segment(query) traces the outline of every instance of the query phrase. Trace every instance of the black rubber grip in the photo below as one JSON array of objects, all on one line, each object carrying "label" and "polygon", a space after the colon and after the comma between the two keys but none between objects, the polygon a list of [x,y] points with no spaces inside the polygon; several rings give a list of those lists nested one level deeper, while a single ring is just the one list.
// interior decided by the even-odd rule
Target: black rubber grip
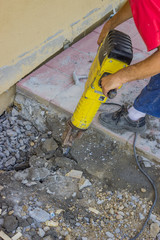
[{"label": "black rubber grip", "polygon": [[[107,95],[109,99],[114,99],[112,98],[116,97],[117,93],[117,89],[113,89],[109,91]],[[101,84],[101,79],[104,77],[110,75],[110,73],[105,72],[101,77],[101,78],[99,81],[99,86],[102,87]]]},{"label": "black rubber grip", "polygon": [[109,99],[114,99],[112,98],[116,97],[117,93],[117,90],[115,89],[111,90],[110,90],[107,95]]}]

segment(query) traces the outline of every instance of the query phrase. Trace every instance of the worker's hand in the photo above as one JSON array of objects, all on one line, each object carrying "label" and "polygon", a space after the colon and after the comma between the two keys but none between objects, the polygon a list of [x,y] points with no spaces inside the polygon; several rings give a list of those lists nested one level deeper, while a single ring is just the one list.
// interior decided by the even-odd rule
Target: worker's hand
[{"label": "worker's hand", "polygon": [[109,74],[111,75],[106,76],[101,79],[101,83],[102,89],[104,95],[107,96],[107,95],[109,91],[114,89],[118,89],[122,84],[119,78],[119,77],[114,74]]},{"label": "worker's hand", "polygon": [[110,30],[110,22],[109,21],[104,24],[106,25],[104,25],[102,30],[99,36],[97,43],[99,46],[103,41],[104,39],[108,34]]}]

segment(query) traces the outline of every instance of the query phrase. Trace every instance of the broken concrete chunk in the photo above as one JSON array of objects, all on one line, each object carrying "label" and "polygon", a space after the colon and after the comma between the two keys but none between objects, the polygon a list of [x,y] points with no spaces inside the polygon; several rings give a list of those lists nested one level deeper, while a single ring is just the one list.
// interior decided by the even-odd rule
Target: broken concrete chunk
[{"label": "broken concrete chunk", "polygon": [[83,190],[81,189],[88,187],[92,185],[90,181],[88,179],[82,178],[81,177],[79,184],[79,190]]},{"label": "broken concrete chunk", "polygon": [[50,139],[46,139],[42,146],[42,150],[45,152],[49,152],[54,151],[58,148],[58,146],[56,142],[53,138],[48,138]]},{"label": "broken concrete chunk", "polygon": [[13,240],[17,240],[22,237],[22,234],[19,232],[13,236],[12,239]]},{"label": "broken concrete chunk", "polygon": [[50,214],[40,208],[36,208],[33,210],[29,211],[29,216],[36,220],[38,222],[45,222],[49,220],[50,218]]},{"label": "broken concrete chunk", "polygon": [[57,166],[61,168],[67,168],[68,169],[69,167],[69,170],[74,168],[74,167],[76,164],[74,161],[66,157],[56,157],[55,160],[56,167]]},{"label": "broken concrete chunk", "polygon": [[32,167],[36,167],[40,168],[45,166],[46,160],[45,158],[34,155],[29,159],[29,165]]},{"label": "broken concrete chunk", "polygon": [[28,176],[28,169],[23,170],[25,171],[19,171],[14,174],[14,178],[18,181],[22,181],[26,179]]},{"label": "broken concrete chunk", "polygon": [[32,180],[33,181],[39,181],[44,179],[48,176],[50,175],[50,171],[46,168],[42,167],[44,168],[36,168],[32,167],[28,169],[29,173],[28,175],[28,179]]},{"label": "broken concrete chunk", "polygon": [[0,231],[0,237],[5,240],[13,240],[11,238],[2,231]]},{"label": "broken concrete chunk", "polygon": [[76,170],[72,170],[65,175],[68,177],[76,178],[80,179],[82,176],[83,172],[81,171]]},{"label": "broken concrete chunk", "polygon": [[46,187],[47,185],[46,191],[47,189],[47,193],[54,195],[55,197],[59,199],[59,198],[66,199],[71,197],[73,193],[78,191],[77,180],[78,179],[74,179],[58,174],[54,176],[49,176],[45,181]]},{"label": "broken concrete chunk", "polygon": [[3,225],[7,232],[11,232],[15,230],[16,230],[16,229],[18,226],[18,221],[16,217],[12,215],[10,216],[5,216],[4,221],[4,225]]},{"label": "broken concrete chunk", "polygon": [[150,233],[151,237],[156,238],[156,237],[160,230],[159,224],[157,223],[152,223],[150,226]]}]

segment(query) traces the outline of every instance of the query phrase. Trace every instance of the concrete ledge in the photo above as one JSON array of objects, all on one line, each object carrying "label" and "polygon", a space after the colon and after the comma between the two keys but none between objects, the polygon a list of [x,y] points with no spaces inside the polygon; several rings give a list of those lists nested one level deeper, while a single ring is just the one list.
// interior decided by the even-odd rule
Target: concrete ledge
[{"label": "concrete ledge", "polygon": [[8,90],[2,94],[0,96],[0,115],[3,114],[3,113],[7,108],[8,107],[12,104],[13,104],[15,96],[16,91],[16,87],[15,85],[13,86]]}]

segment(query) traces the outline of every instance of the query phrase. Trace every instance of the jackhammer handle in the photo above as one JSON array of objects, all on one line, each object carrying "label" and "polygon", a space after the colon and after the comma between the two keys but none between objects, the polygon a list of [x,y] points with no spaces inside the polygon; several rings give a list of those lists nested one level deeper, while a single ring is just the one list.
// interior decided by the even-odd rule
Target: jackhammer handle
[{"label": "jackhammer handle", "polygon": [[116,97],[117,93],[117,89],[113,89],[109,91],[107,95],[109,99],[114,99],[112,98]]},{"label": "jackhammer handle", "polygon": [[[117,89],[114,89],[110,90],[107,94],[107,95],[109,99],[114,99],[112,98],[116,97],[117,93]],[[99,82],[100,87],[102,87],[101,84],[101,79],[106,76],[110,75],[110,73],[105,72],[102,76]]]}]

